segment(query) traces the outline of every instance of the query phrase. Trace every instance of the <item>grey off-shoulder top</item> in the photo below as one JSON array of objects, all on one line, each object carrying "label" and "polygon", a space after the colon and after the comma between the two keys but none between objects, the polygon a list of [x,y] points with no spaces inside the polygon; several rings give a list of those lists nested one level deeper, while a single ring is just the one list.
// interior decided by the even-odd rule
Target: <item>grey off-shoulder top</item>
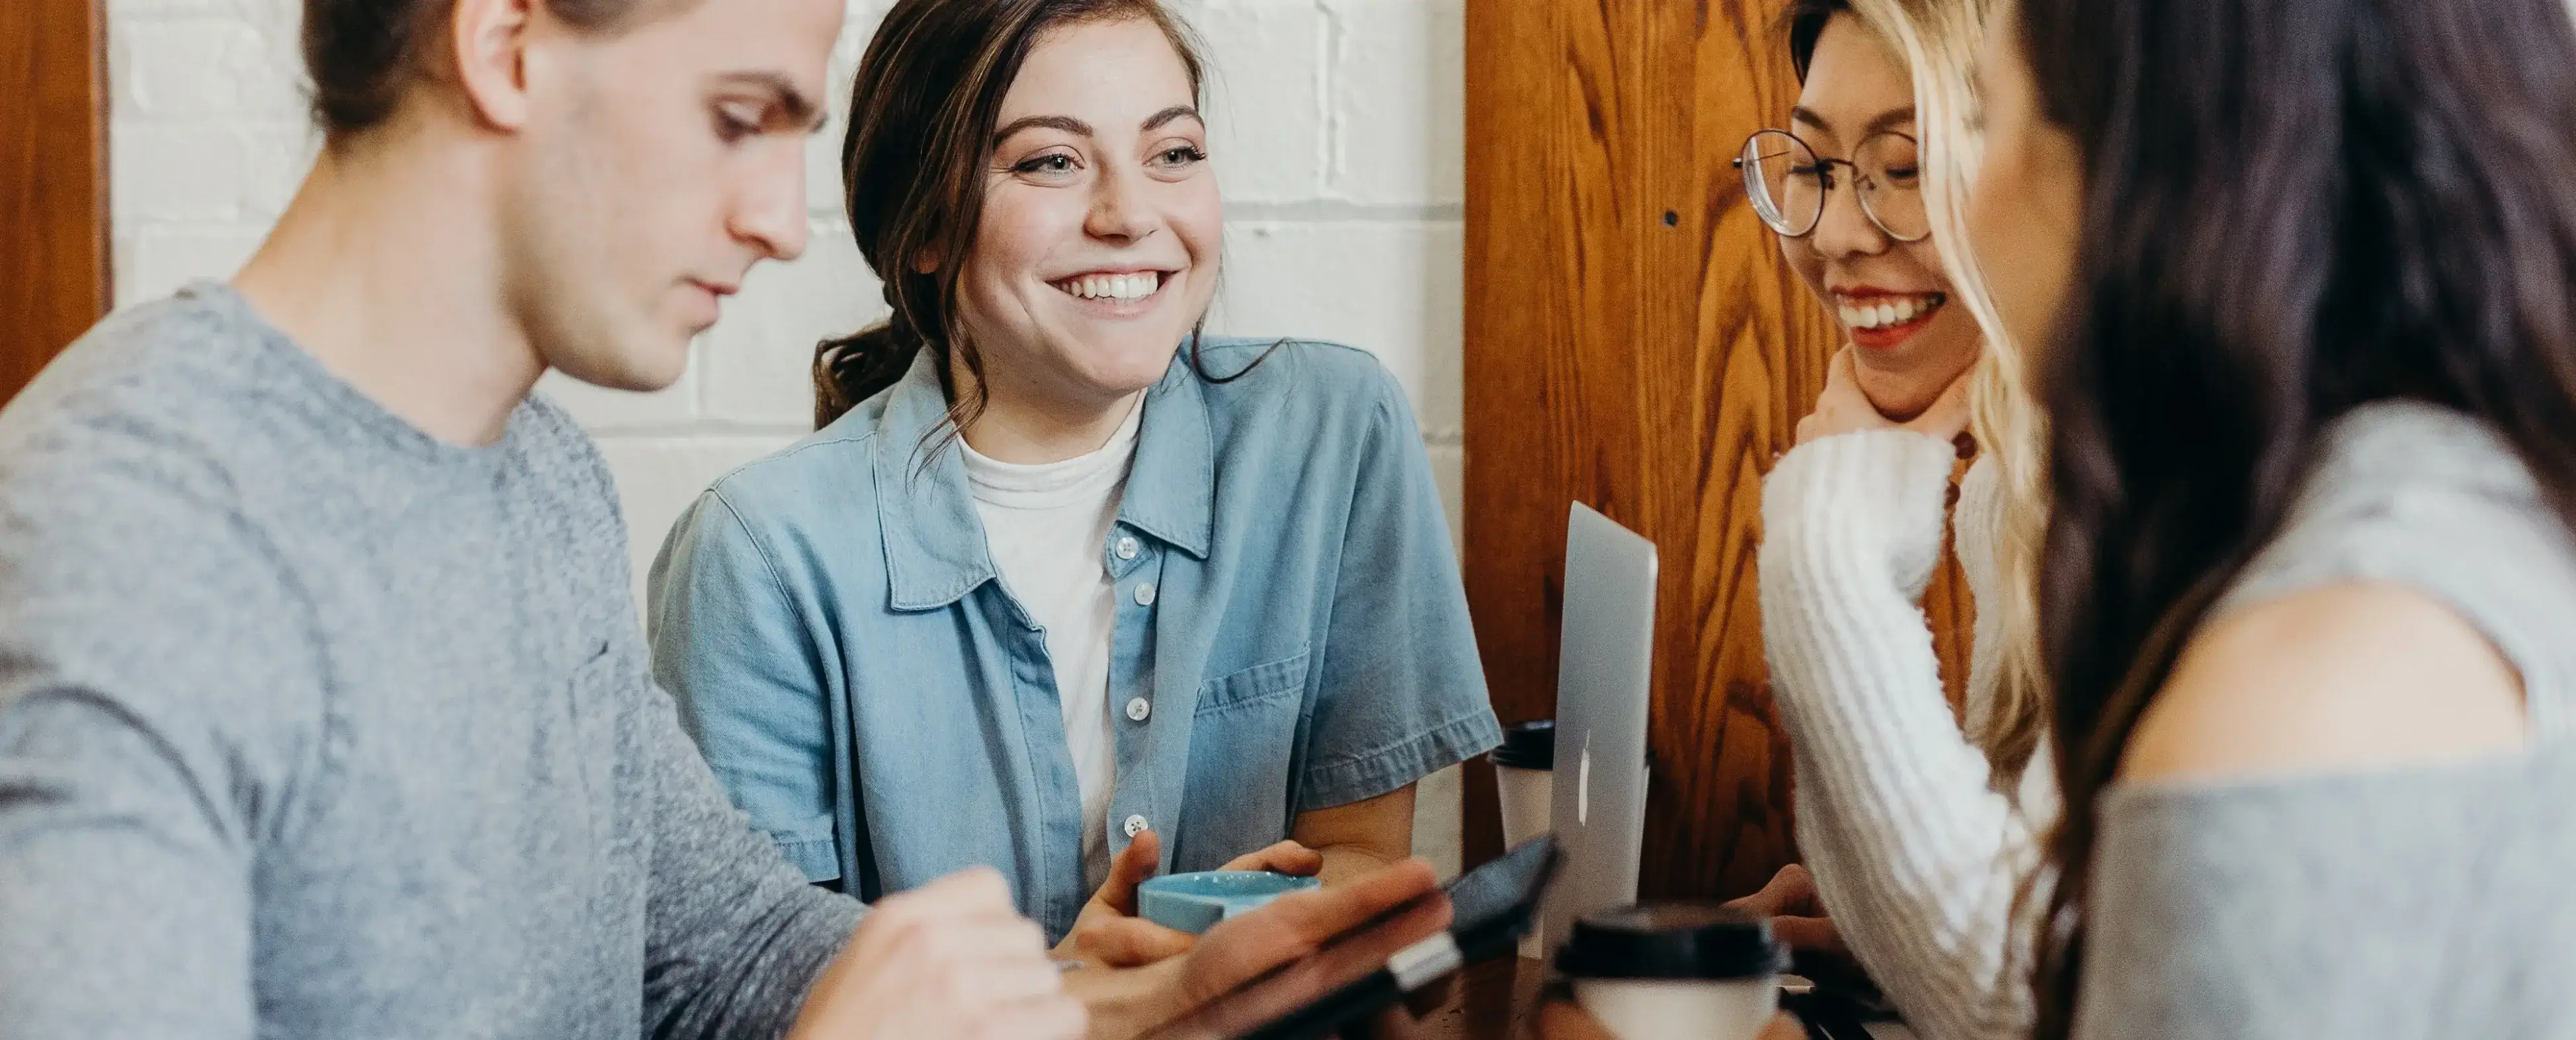
[{"label": "grey off-shoulder top", "polygon": [[[2576,545],[2509,446],[2475,419],[2426,405],[2386,401],[2353,411],[2333,427],[2282,535],[2252,563],[2217,612],[2328,584],[2361,580],[2402,584],[2443,601],[2487,635],[2523,678],[2533,746],[2524,754],[2461,765],[2330,775],[2120,785],[2104,793],[2075,1035],[2086,1040],[2205,1038],[2465,1038],[2576,1037],[2576,755],[2566,718],[2576,698]],[[2439,712],[2441,690],[2426,690],[2424,712]]]}]

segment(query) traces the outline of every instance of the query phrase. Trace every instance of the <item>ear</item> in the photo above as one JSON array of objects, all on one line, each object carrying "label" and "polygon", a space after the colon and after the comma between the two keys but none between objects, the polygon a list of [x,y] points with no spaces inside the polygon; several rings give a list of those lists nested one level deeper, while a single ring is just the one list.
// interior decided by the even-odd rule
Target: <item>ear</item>
[{"label": "ear", "polygon": [[926,248],[914,254],[910,265],[915,274],[930,275],[938,272],[941,265],[941,256],[937,250]]},{"label": "ear", "polygon": [[544,0],[455,0],[450,28],[459,82],[470,107],[482,123],[502,130],[515,130],[525,125],[530,113],[527,66],[529,34],[535,6]]}]

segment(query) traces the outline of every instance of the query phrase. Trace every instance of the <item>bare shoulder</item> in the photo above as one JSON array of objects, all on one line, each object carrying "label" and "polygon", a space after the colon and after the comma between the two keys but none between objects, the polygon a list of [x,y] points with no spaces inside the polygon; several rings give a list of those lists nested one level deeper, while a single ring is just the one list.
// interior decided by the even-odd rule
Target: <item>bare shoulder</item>
[{"label": "bare shoulder", "polygon": [[2277,773],[2376,769],[2459,761],[2515,751],[2526,741],[2521,680],[2513,666],[2479,630],[2441,600],[2402,585],[2349,582],[2311,590],[2225,613],[2197,632],[2133,734],[2120,771],[2129,780],[2243,777]]}]

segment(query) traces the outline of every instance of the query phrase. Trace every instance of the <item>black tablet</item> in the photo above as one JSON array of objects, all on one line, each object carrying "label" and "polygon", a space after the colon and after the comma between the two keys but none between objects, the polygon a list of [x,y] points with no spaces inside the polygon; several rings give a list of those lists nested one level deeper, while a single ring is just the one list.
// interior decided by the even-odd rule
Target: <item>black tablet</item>
[{"label": "black tablet", "polygon": [[1443,892],[1402,906],[1341,936],[1313,954],[1260,977],[1148,1036],[1151,1040],[1320,1040],[1385,1010],[1462,967],[1512,953],[1520,936],[1530,927],[1537,900],[1554,871],[1558,854],[1551,837],[1531,840],[1451,883]]}]

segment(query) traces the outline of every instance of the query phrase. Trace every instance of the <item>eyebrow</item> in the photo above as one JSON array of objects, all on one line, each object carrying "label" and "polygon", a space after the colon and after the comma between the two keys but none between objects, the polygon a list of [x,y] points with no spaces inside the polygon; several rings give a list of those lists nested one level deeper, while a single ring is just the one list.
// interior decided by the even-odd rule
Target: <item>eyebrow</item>
[{"label": "eyebrow", "polygon": [[[1915,120],[1917,111],[1911,104],[1882,113],[1871,120],[1861,129],[1864,136]],[[1802,105],[1793,107],[1791,116],[1793,121],[1802,122],[1830,133],[1834,131],[1833,124],[1818,113]]]},{"label": "eyebrow", "polygon": [[[1078,136],[1089,137],[1096,136],[1095,128],[1091,124],[1072,117],[1059,115],[1023,117],[1004,126],[995,134],[994,141],[997,146],[1023,130],[1040,128],[1051,129]],[[1157,112],[1142,122],[1141,129],[1149,133],[1183,117],[1204,122],[1197,109],[1189,105],[1175,105]]]},{"label": "eyebrow", "polygon": [[1141,124],[1141,129],[1147,132],[1152,132],[1176,120],[1184,118],[1197,120],[1204,124],[1204,120],[1194,106],[1184,105],[1175,105],[1162,110],[1150,117]]},{"label": "eyebrow", "polygon": [[1094,128],[1090,124],[1068,116],[1050,115],[1023,117],[1004,126],[994,135],[994,141],[997,146],[1021,131],[1040,128],[1053,129],[1078,136],[1096,136]]},{"label": "eyebrow", "polygon": [[758,88],[769,92],[789,122],[810,132],[819,131],[828,120],[828,110],[784,76],[775,72],[754,71],[729,73],[717,77],[720,83]]}]

